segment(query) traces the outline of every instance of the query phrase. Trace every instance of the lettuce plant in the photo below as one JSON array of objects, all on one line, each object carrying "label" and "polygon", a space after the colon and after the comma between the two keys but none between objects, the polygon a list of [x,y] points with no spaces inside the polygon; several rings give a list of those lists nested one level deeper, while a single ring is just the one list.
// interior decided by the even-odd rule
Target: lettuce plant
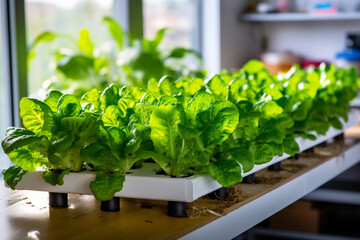
[{"label": "lettuce plant", "polygon": [[[269,161],[276,155],[281,156],[284,152],[290,155],[297,153],[299,148],[295,140],[296,136],[312,139],[316,138],[313,132],[324,135],[330,126],[341,129],[342,125],[338,118],[347,119],[347,112],[349,108],[349,101],[357,95],[357,74],[354,68],[348,70],[338,68],[334,65],[327,67],[323,64],[318,68],[311,68],[307,71],[302,70],[298,66],[294,66],[288,73],[271,76],[260,61],[251,60],[243,68],[233,74],[226,72],[216,75],[205,83],[208,90],[219,99],[227,99],[231,101],[239,108],[239,123],[234,132],[232,137],[219,148],[220,153],[241,151],[241,154],[230,154],[246,167],[245,172],[251,170],[254,164],[261,164]],[[247,156],[246,160],[240,157],[245,155]]]},{"label": "lettuce plant", "polygon": [[357,95],[357,74],[355,69],[340,69],[333,65],[328,67],[324,65],[304,71],[295,65],[288,73],[271,76],[260,61],[250,61],[241,69],[234,73],[223,72],[205,81],[198,77],[177,79],[166,75],[160,79],[151,78],[148,84],[148,89],[125,86],[121,88],[113,84],[101,91],[94,89],[84,94],[80,101],[74,95],[53,91],[49,92],[44,101],[30,98],[23,98],[20,103],[20,114],[23,120],[24,128],[9,127],[2,143],[3,150],[15,164],[4,172],[4,179],[13,189],[25,173],[43,167],[43,178],[52,185],[63,185],[63,177],[70,172],[88,170],[96,172],[96,179],[90,183],[90,188],[96,198],[103,201],[111,199],[122,188],[126,173],[146,159],[153,159],[166,174],[175,177],[180,177],[195,174],[208,174],[225,187],[241,182],[243,173],[249,171],[257,164],[261,164],[271,161],[274,156],[280,156],[284,153],[295,155],[299,150],[295,137],[315,139],[314,133],[325,134],[329,127],[342,128],[340,119],[347,120],[349,101]]},{"label": "lettuce plant", "polygon": [[[146,88],[149,80],[153,78],[158,79],[167,74],[171,75],[177,79],[184,76],[195,77],[204,77],[206,73],[202,66],[202,60],[198,53],[193,50],[181,47],[169,48],[165,48],[161,45],[164,35],[168,29],[160,29],[156,34],[154,39],[136,38],[125,32],[121,26],[112,17],[105,17],[102,22],[108,29],[112,39],[100,46],[96,46],[91,39],[91,33],[86,29],[80,30],[78,38],[75,39],[64,34],[56,33],[48,31],[39,34],[29,48],[28,62],[32,61],[36,55],[36,47],[40,44],[61,39],[72,42],[71,48],[63,48],[52,50],[54,56],[53,61],[56,68],[54,75],[44,82],[43,86],[48,90],[53,89],[70,92],[79,97],[90,90],[94,88],[102,90],[112,83],[123,85]],[[109,45],[111,46],[111,51],[107,50]]]},{"label": "lettuce plant", "polygon": [[47,171],[43,175],[45,180],[50,181],[54,184],[54,178],[70,171],[82,171],[84,162],[80,154],[81,149],[97,140],[97,131],[99,123],[96,119],[88,115],[83,115],[80,103],[75,96],[61,93],[57,91],[51,91],[43,102],[35,99],[27,98],[22,98],[20,102],[20,115],[23,121],[24,128],[17,128],[11,127],[7,129],[5,138],[2,142],[2,146],[4,151],[9,157],[11,161],[20,167],[25,171],[35,171],[37,167],[44,166]]},{"label": "lettuce plant", "polygon": [[234,130],[238,121],[238,112],[236,106],[228,101],[216,101],[214,96],[205,92],[198,92],[185,107],[182,103],[174,103],[155,107],[150,116],[149,124],[151,131],[150,136],[154,146],[154,151],[143,150],[138,152],[145,158],[151,158],[169,175],[176,177],[197,172],[207,172],[216,180],[220,182],[226,182],[225,178],[229,177],[236,181],[241,181],[241,167],[236,163],[229,169],[225,170],[236,172],[237,176],[225,176],[226,173],[219,174],[217,168],[221,167],[217,160],[213,156],[214,150],[216,146],[222,144]]}]

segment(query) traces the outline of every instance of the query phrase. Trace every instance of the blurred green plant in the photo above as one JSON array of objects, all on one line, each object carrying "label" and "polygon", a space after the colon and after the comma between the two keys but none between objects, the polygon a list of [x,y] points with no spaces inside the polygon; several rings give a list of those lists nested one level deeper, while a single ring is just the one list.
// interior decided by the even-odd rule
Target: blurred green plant
[{"label": "blurred green plant", "polygon": [[78,40],[65,34],[61,34],[49,31],[44,32],[38,35],[28,49],[28,66],[36,56],[36,47],[40,44],[54,41],[60,38],[65,39],[73,43],[73,48],[60,48],[52,51],[56,67],[53,76],[43,82],[43,88],[47,91],[53,89],[64,91],[80,96],[86,92],[94,88],[101,90],[106,88],[109,84],[114,83],[121,85],[133,86],[147,88],[147,82],[151,79],[159,79],[165,75],[170,75],[177,79],[184,77],[205,77],[206,73],[202,66],[202,60],[199,54],[193,50],[181,47],[169,48],[162,45],[164,36],[170,29],[166,28],[159,30],[153,39],[139,38],[135,38],[124,31],[120,24],[110,17],[105,17],[102,22],[107,28],[113,40],[111,43],[105,43],[100,46],[95,46],[91,38],[90,32],[86,29],[80,30]]}]

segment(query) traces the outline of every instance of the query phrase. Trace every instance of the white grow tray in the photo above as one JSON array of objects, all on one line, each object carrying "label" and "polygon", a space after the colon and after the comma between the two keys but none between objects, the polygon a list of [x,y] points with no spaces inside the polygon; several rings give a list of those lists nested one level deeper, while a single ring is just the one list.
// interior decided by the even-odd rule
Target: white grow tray
[{"label": "white grow tray", "polygon": [[[118,197],[161,200],[174,201],[191,202],[199,198],[220,188],[222,186],[207,175],[196,175],[184,178],[172,178],[168,176],[161,175],[157,175],[155,170],[160,168],[156,165],[151,163],[144,163],[142,169],[134,169],[131,174],[127,174],[123,189],[114,195]],[[89,172],[70,173],[64,177],[64,184],[61,186],[53,186],[47,183],[42,178],[40,170],[39,172],[29,172],[23,176],[22,180],[17,184],[16,189],[23,190],[31,190],[52,192],[65,193],[92,194],[89,188],[89,183],[95,179],[95,173]],[[338,130],[331,127],[325,136],[316,135],[317,139],[313,141],[311,140],[299,138],[296,139],[299,145],[301,152],[315,146],[340,134],[346,129],[359,124],[359,110],[352,109],[349,113],[349,122],[343,123],[344,129]],[[275,156],[272,161],[261,165],[257,165],[249,172],[243,174],[243,177],[247,176],[271,165],[290,157],[284,153],[281,157]]]}]

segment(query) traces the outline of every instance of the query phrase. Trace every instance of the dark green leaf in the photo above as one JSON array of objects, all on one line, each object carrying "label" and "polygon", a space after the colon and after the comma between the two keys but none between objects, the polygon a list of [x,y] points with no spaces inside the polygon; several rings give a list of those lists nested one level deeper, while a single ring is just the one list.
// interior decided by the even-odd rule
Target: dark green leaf
[{"label": "dark green leaf", "polygon": [[334,117],[330,118],[329,117],[329,122],[331,126],[332,126],[336,129],[342,129],[343,127],[342,123],[341,122],[338,118]]},{"label": "dark green leaf", "polygon": [[46,182],[54,186],[59,185],[61,185],[60,186],[64,184],[64,176],[69,174],[71,172],[68,170],[63,170],[65,171],[59,170],[61,171],[47,171],[43,172],[42,177]]},{"label": "dark green leaf", "polygon": [[16,149],[24,146],[41,140],[41,139],[45,137],[44,135],[37,135],[33,132],[29,130],[21,128],[9,127],[6,132],[6,136],[2,141],[2,147],[5,153],[7,154]]},{"label": "dark green leaf", "polygon": [[90,74],[91,69],[92,71],[93,65],[93,59],[83,55],[74,55],[72,56],[66,56],[59,60],[57,64],[57,70],[64,74],[67,78],[74,79],[74,80],[85,79],[89,78]]},{"label": "dark green leaf", "polygon": [[120,191],[123,187],[123,184],[125,180],[125,176],[119,172],[109,173],[101,172],[101,171],[96,174],[96,179],[90,183],[90,188],[94,195],[96,199],[100,200],[101,201],[107,201],[113,198],[115,193]]},{"label": "dark green leaf", "polygon": [[16,165],[13,165],[7,169],[3,171],[4,181],[12,190],[15,190],[16,185],[20,182],[22,178],[27,172],[27,171]]},{"label": "dark green leaf", "polygon": [[234,185],[234,184],[242,181],[242,172],[241,167],[236,161],[220,159],[212,162],[210,162],[208,170],[209,175],[215,180],[220,183],[223,187],[228,187]]},{"label": "dark green leaf", "polygon": [[87,146],[86,148],[81,150],[80,154],[83,159],[86,163],[91,163],[94,167],[96,169],[100,170],[113,171],[117,171],[121,170],[121,164],[119,161],[108,146],[100,142],[96,142]]},{"label": "dark green leaf", "polygon": [[257,146],[256,147],[254,159],[255,160],[255,164],[261,164],[266,163],[272,160],[275,155],[274,149],[268,144],[261,144]]},{"label": "dark green leaf", "polygon": [[295,140],[294,136],[287,136],[284,140],[283,144],[284,146],[284,152],[290,155],[291,156],[293,156],[300,151],[300,149],[297,142]]}]

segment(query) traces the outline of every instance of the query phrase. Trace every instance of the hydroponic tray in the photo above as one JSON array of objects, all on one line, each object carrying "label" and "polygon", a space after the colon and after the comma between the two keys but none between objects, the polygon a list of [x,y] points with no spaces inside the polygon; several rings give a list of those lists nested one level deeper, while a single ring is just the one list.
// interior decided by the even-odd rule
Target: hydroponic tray
[{"label": "hydroponic tray", "polygon": [[[168,176],[160,175],[155,174],[158,168],[155,164],[145,163],[141,169],[135,169],[130,173],[126,175],[126,180],[124,184],[123,189],[114,196],[118,197],[148,199],[172,201],[185,202],[191,202],[199,198],[222,187],[208,175],[199,175],[183,178],[172,178]],[[61,186],[53,186],[45,182],[42,178],[40,170],[36,172],[30,172],[23,176],[23,179],[17,184],[16,189],[23,190],[30,190],[65,193],[92,194],[89,188],[89,183],[95,179],[95,173],[89,172],[70,173],[64,177],[64,184]],[[313,141],[300,138],[296,139],[300,148],[300,152],[304,151],[332,138],[343,133],[345,129],[355,126],[359,123],[359,110],[354,109],[349,112],[349,121],[343,124],[344,128],[340,131],[331,127],[325,136],[317,136],[317,140]],[[285,154],[279,157],[274,157],[273,160],[265,164],[257,165],[249,172],[244,174],[244,177],[249,175],[289,157],[289,155]]]}]

